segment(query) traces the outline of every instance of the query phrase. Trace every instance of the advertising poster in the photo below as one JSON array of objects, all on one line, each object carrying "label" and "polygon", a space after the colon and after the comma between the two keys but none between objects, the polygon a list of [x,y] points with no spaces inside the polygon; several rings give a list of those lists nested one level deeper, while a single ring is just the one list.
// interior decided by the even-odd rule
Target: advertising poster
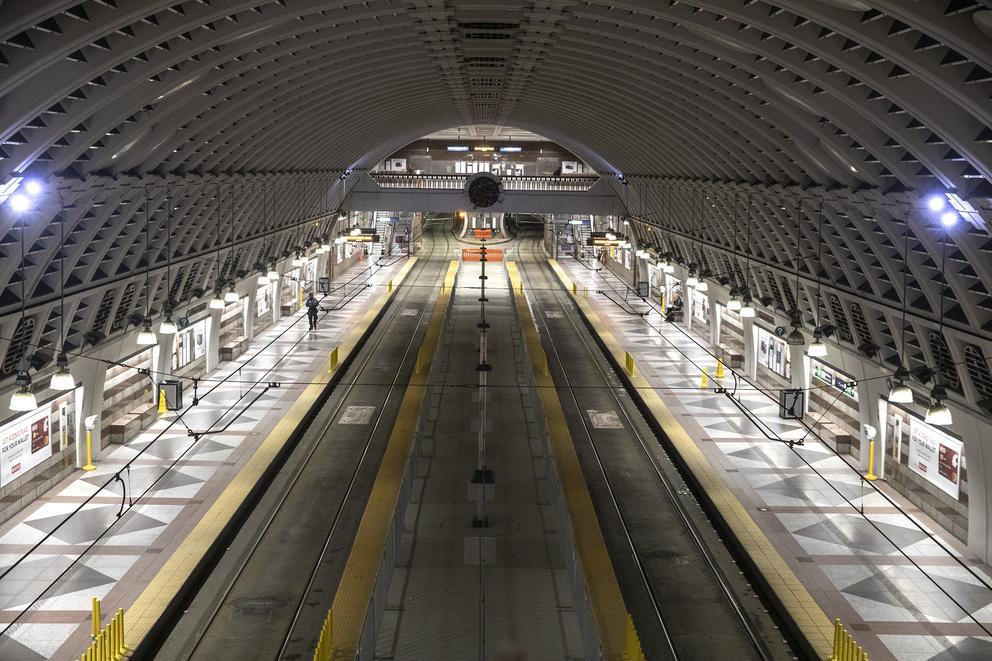
[{"label": "advertising poster", "polygon": [[911,418],[908,462],[909,468],[957,500],[959,496],[959,474],[962,457],[963,446],[961,442],[954,439],[935,428],[915,418]]},{"label": "advertising poster", "polygon": [[17,420],[0,429],[0,486],[7,484],[51,456],[50,430],[51,424],[49,405]]},{"label": "advertising poster", "polygon": [[261,317],[271,310],[271,286],[265,285],[257,289],[256,304],[257,302],[257,317]]},{"label": "advertising poster", "polygon": [[694,317],[704,323],[709,323],[709,306],[708,295],[697,292],[693,292],[692,301],[692,312]]},{"label": "advertising poster", "polygon": [[760,326],[756,326],[758,346],[758,363],[780,375],[786,378],[791,378],[791,367],[789,357],[789,349],[786,342]]}]

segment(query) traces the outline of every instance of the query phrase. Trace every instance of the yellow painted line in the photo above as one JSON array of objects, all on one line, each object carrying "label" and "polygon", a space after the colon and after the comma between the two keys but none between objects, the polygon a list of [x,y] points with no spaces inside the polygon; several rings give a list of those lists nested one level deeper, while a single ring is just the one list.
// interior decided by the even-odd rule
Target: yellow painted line
[{"label": "yellow painted line", "polygon": [[[626,639],[627,610],[613,568],[606,545],[558,396],[547,366],[547,359],[524,296],[517,293],[515,298],[540,402],[545,416],[550,444],[574,538],[575,546],[598,631],[604,659],[611,661],[623,659]],[[522,283],[515,262],[507,262],[512,291],[519,292]]]},{"label": "yellow painted line", "polygon": [[[653,415],[734,534],[742,548],[750,557],[801,632],[820,658],[827,658],[832,654],[833,636],[833,624],[740,502],[714,466],[709,462],[689,435],[638,369],[634,367],[629,378]],[[626,351],[612,334],[591,305],[584,298],[571,294],[574,300],[617,362],[623,366]],[[548,261],[568,292],[572,291],[572,282],[554,259]]]},{"label": "yellow painted line", "polygon": [[[217,539],[231,518],[287,442],[299,423],[316,401],[331,377],[319,370],[312,385],[308,386],[259,447],[162,567],[126,612],[127,626],[125,634],[125,643],[128,649],[136,649],[162,615],[169,604],[189,578],[196,567]],[[340,346],[340,355],[345,359],[353,352],[362,335],[396,291],[395,287],[392,291],[384,290],[352,327]],[[416,261],[415,257],[410,258],[393,280],[401,283]]]},{"label": "yellow painted line", "polygon": [[424,340],[418,353],[417,364],[407,387],[353,544],[332,604],[334,659],[352,659],[356,656],[365,617],[370,603],[375,581],[396,507],[400,489],[416,431],[419,414],[426,393],[432,360],[438,345],[459,262],[451,261],[443,284],[436,300]]}]

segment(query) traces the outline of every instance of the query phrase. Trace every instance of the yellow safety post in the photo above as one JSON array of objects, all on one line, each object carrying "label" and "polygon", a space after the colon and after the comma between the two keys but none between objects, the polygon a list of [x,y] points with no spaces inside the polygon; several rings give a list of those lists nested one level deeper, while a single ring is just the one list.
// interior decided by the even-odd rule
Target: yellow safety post
[{"label": "yellow safety post", "polygon": [[127,650],[124,640],[124,611],[122,608],[118,610],[116,617],[118,625],[117,627],[118,637],[118,650],[119,654],[118,658],[123,658]]},{"label": "yellow safety post", "polygon": [[869,462],[868,473],[864,477],[868,480],[873,481],[878,479],[878,476],[873,473],[873,468],[874,450],[875,444],[874,440],[869,442]]},{"label": "yellow safety post", "polygon": [[332,611],[329,610],[322,626],[314,656],[314,661],[330,661],[333,654],[333,632]]},{"label": "yellow safety post", "polygon": [[388,282],[387,291],[390,292],[392,291],[393,287],[393,280],[389,280]]},{"label": "yellow safety post", "polygon": [[861,646],[856,643],[847,631],[843,629],[839,619],[835,619],[834,628],[833,651],[828,661],[868,661],[868,657]]},{"label": "yellow safety post", "polygon": [[97,638],[100,632],[100,600],[96,597],[92,597],[92,632],[91,636],[94,640]]},{"label": "yellow safety post", "polygon": [[572,285],[572,289],[573,295],[577,295],[578,291],[577,283],[573,282]]},{"label": "yellow safety post", "polygon": [[160,388],[159,394],[158,409],[158,413],[167,413],[166,397],[165,390]]},{"label": "yellow safety post", "polygon": [[721,358],[718,358],[716,374],[716,378],[724,378],[725,375],[724,370],[724,365]]},{"label": "yellow safety post", "polygon": [[328,372],[330,373],[334,371],[338,366],[339,362],[339,348],[335,347],[330,353],[329,358],[329,367]]},{"label": "yellow safety post", "polygon": [[661,302],[660,308],[661,314],[664,315],[666,314],[666,302],[665,295],[663,292],[660,297],[660,304]]},{"label": "yellow safety post", "polygon": [[625,369],[629,376],[633,376],[634,372],[634,365],[635,365],[633,356],[629,352],[625,352]]},{"label": "yellow safety post", "polygon": [[91,431],[87,430],[86,435],[86,456],[87,460],[86,465],[83,466],[82,469],[88,471],[94,470],[96,467],[92,463],[91,440]]},{"label": "yellow safety post", "polygon": [[700,387],[703,388],[708,388],[707,373],[706,368],[703,368],[702,371]]},{"label": "yellow safety post", "polygon": [[519,285],[519,293],[523,294],[524,288],[524,286],[522,280],[521,281]]},{"label": "yellow safety post", "polygon": [[586,286],[587,287],[583,287],[583,296],[586,298],[588,298],[588,287]]},{"label": "yellow safety post", "polygon": [[299,294],[299,307],[303,307],[304,303],[303,294],[303,290],[302,286],[298,288]]},{"label": "yellow safety post", "polygon": [[106,654],[106,643],[104,634],[101,630],[97,638],[97,657],[98,661],[107,661]]}]

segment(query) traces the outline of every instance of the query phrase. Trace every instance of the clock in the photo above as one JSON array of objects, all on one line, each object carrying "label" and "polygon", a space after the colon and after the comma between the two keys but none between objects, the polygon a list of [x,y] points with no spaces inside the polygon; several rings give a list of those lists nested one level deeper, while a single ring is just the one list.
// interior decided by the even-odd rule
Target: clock
[{"label": "clock", "polygon": [[501,181],[499,177],[490,173],[484,172],[473,175],[467,182],[465,191],[471,204],[476,208],[488,208],[500,201],[502,195],[503,189]]}]

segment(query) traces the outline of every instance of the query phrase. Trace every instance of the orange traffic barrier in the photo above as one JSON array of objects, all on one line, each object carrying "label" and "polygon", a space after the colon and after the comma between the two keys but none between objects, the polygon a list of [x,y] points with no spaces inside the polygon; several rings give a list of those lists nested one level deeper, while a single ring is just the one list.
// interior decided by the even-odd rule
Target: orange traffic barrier
[{"label": "orange traffic barrier", "polygon": [[493,235],[493,230],[490,228],[483,229],[473,229],[475,239],[491,239]]},{"label": "orange traffic barrier", "polygon": [[[462,249],[462,261],[481,261],[482,255],[482,249]],[[486,249],[486,260],[490,262],[503,261],[503,251],[498,249]]]}]

